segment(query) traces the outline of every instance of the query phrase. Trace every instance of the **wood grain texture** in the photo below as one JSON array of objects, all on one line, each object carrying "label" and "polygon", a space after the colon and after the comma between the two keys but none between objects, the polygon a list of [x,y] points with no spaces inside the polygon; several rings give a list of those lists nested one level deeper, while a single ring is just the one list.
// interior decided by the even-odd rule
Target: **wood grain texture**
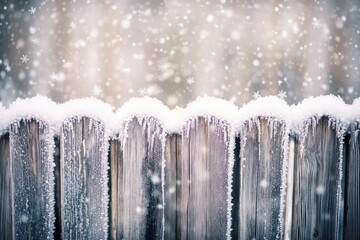
[{"label": "wood grain texture", "polygon": [[13,207],[12,211],[13,217],[13,234],[14,239],[52,239],[54,227],[54,182],[53,170],[54,164],[52,156],[53,136],[46,125],[40,122],[23,120],[10,126],[10,158],[12,171],[13,191],[12,195],[13,199]]},{"label": "wood grain texture", "polygon": [[166,137],[165,156],[166,161],[165,164],[165,206],[164,210],[165,220],[165,226],[164,239],[180,239],[181,235],[180,236],[181,228],[180,213],[181,179],[181,135],[177,134],[171,134]]},{"label": "wood grain texture", "polygon": [[121,146],[121,142],[118,140],[110,140],[110,154],[111,188],[111,200],[110,219],[111,239],[115,240],[116,239],[123,239],[124,237],[123,215],[124,207],[124,196],[123,189],[124,185],[123,170],[123,155]]},{"label": "wood grain texture", "polygon": [[357,129],[351,133],[351,136],[346,139],[346,148],[347,152],[346,157],[346,161],[345,198],[345,202],[344,227],[344,239],[360,239],[360,189],[359,185],[360,181],[360,130]]},{"label": "wood grain texture", "polygon": [[295,142],[294,177],[294,197],[293,204],[292,239],[338,239],[341,230],[337,220],[339,214],[338,192],[338,188],[340,169],[339,141],[336,134],[336,130],[331,127],[327,117],[322,117],[314,127],[312,123],[308,127],[308,131],[304,143],[304,150],[301,152],[301,142],[297,138]]},{"label": "wood grain texture", "polygon": [[107,152],[107,143],[105,137],[104,124],[86,117],[81,118],[74,118],[64,121],[61,132],[61,157],[60,161],[61,165],[60,173],[61,177],[61,213],[62,239],[107,239],[108,235],[108,181],[107,171],[108,167]]},{"label": "wood grain texture", "polygon": [[182,136],[182,152],[181,195],[181,239],[226,239],[227,229],[227,210],[228,206],[227,199],[229,153],[228,149],[229,137],[229,129],[226,124],[214,118],[208,119],[201,117],[191,121],[183,131]]},{"label": "wood grain texture", "polygon": [[284,158],[283,153],[283,145],[285,126],[283,123],[274,120],[256,119],[255,120],[246,122],[240,136],[241,140],[240,161],[241,172],[240,175],[240,198],[238,239],[276,239],[281,237],[281,224],[280,220],[281,192],[282,177],[281,172]]},{"label": "wood grain texture", "polygon": [[164,209],[162,183],[163,139],[163,128],[153,119],[139,119],[135,118],[127,124],[127,136],[123,143],[124,147],[123,156],[124,160],[123,169],[123,188],[124,194],[123,213],[124,239],[161,239],[163,236],[163,219]]},{"label": "wood grain texture", "polygon": [[9,134],[5,134],[0,137],[0,239],[12,239],[12,225],[11,192],[11,178],[10,153],[9,138]]}]

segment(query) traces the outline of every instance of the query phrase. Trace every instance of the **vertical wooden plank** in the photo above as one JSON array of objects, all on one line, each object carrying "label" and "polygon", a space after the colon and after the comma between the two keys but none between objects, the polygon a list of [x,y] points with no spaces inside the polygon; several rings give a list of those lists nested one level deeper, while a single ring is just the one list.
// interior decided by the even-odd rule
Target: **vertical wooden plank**
[{"label": "vertical wooden plank", "polygon": [[351,133],[351,137],[347,139],[346,143],[347,147],[346,162],[346,168],[345,191],[345,201],[344,228],[344,239],[360,239],[360,186],[359,188],[360,179],[360,130],[357,129]]},{"label": "vertical wooden plank", "polygon": [[165,167],[165,205],[164,212],[165,218],[165,226],[164,239],[180,239],[180,232],[181,226],[179,209],[180,211],[181,181],[181,135],[177,134],[171,134],[166,137],[165,154],[165,160],[166,158]]},{"label": "vertical wooden plank", "polygon": [[13,235],[15,239],[53,239],[54,223],[55,219],[54,214],[54,180],[53,141],[53,136],[47,125],[41,122],[22,120],[22,121],[12,124],[10,128],[10,160],[12,164],[12,171],[13,191],[12,195],[13,207],[12,211],[13,217]]},{"label": "vertical wooden plank", "polygon": [[241,167],[240,194],[239,225],[239,239],[279,239],[281,236],[282,223],[280,220],[281,216],[281,205],[282,169],[284,161],[284,144],[288,144],[284,140],[286,128],[285,124],[279,121],[273,120],[267,120],[262,118],[246,122],[243,128],[240,136],[241,140],[240,167]]},{"label": "vertical wooden plank", "polygon": [[123,213],[124,196],[123,189],[124,185],[123,180],[124,182],[123,175],[123,155],[121,146],[121,142],[115,139],[110,141],[110,160],[111,182],[111,239],[115,239],[119,240],[124,238]]},{"label": "vertical wooden plank", "polygon": [[108,179],[107,172],[108,168],[107,149],[108,143],[105,134],[105,128],[104,124],[86,117],[81,118],[73,118],[66,120],[63,124],[61,132],[61,201],[62,239],[107,239],[108,235]]},{"label": "vertical wooden plank", "polygon": [[9,134],[5,134],[0,137],[0,199],[1,203],[0,208],[0,239],[12,239],[12,212],[11,205],[12,207],[11,200],[11,174],[10,157]]},{"label": "vertical wooden plank", "polygon": [[54,156],[55,167],[54,171],[55,179],[55,224],[54,239],[57,240],[61,240],[61,228],[62,230],[61,223],[61,191],[60,160],[60,136],[56,135],[54,138],[55,147],[53,156]]},{"label": "vertical wooden plank", "polygon": [[301,141],[296,138],[295,145],[294,174],[294,195],[293,210],[292,233],[292,239],[338,239],[339,232],[342,232],[338,223],[338,216],[341,215],[339,207],[340,203],[337,201],[342,198],[338,194],[338,187],[340,179],[340,146],[336,130],[331,125],[327,117],[323,117],[316,123],[309,124],[304,142],[303,152],[301,148]]},{"label": "vertical wooden plank", "polygon": [[181,197],[181,239],[227,239],[227,214],[228,204],[227,200],[228,186],[229,150],[230,130],[227,124],[214,118],[206,119],[202,117],[190,121],[188,126],[183,130],[182,137],[182,174]]},{"label": "vertical wooden plank", "polygon": [[124,239],[161,239],[163,236],[163,219],[164,199],[162,186],[163,184],[162,168],[163,160],[163,145],[164,139],[162,127],[158,124],[156,120],[150,118],[139,119],[135,118],[127,124],[126,132],[127,136],[124,140],[124,149],[123,154],[124,160],[123,177],[124,203],[123,211]]}]

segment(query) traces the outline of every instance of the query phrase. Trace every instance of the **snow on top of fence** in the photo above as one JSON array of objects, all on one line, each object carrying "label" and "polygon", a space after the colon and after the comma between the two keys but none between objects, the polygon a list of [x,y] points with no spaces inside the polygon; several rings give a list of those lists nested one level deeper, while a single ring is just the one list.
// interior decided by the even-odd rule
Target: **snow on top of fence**
[{"label": "snow on top of fence", "polygon": [[[157,119],[164,124],[169,121],[171,116],[169,108],[162,103],[162,102],[157,99],[149,97],[143,97],[141,98],[132,98],[123,104],[122,107],[116,110],[114,122],[119,125],[130,120],[135,117],[145,118],[146,117],[153,117]],[[116,126],[117,130],[120,127]]]},{"label": "snow on top of fence", "polygon": [[1,119],[1,123],[0,130],[5,131],[12,123],[17,122],[21,120],[28,120],[33,119],[40,120],[44,122],[48,123],[53,126],[57,123],[60,116],[61,116],[57,108],[57,104],[50,99],[46,97],[42,96],[35,96],[37,97],[22,99],[18,99],[11,104],[8,109],[3,112]]},{"label": "snow on top of fence", "polygon": [[59,105],[60,118],[58,119],[60,123],[66,119],[74,117],[89,117],[102,122],[106,124],[108,129],[112,130],[113,126],[114,115],[113,111],[114,107],[107,103],[105,103],[98,99],[90,97],[92,98],[75,99],[71,100]]},{"label": "snow on top of fence", "polygon": [[282,99],[275,96],[268,96],[264,97],[261,97],[257,99],[253,100],[246,104],[240,109],[239,116],[240,121],[246,121],[246,120],[260,116],[265,117],[274,117],[281,120],[287,120],[289,113],[289,107],[285,100]]},{"label": "snow on top of fence", "polygon": [[302,122],[314,116],[320,117],[323,116],[328,116],[344,122],[352,121],[356,115],[356,113],[351,113],[350,108],[351,110],[351,105],[346,104],[341,98],[333,95],[327,95],[325,96],[311,97],[303,100],[302,102],[296,105],[290,107],[291,109],[290,113],[288,117],[288,121],[290,121],[294,123],[298,122]]},{"label": "snow on top of fence", "polygon": [[53,126],[58,127],[65,119],[77,116],[81,117],[83,116],[92,118],[104,122],[111,133],[117,133],[120,129],[120,125],[134,117],[154,117],[163,125],[166,132],[180,132],[185,125],[186,121],[201,116],[212,116],[227,122],[237,131],[244,121],[258,117],[272,117],[280,120],[284,120],[288,125],[295,126],[300,125],[312,117],[320,117],[326,115],[344,123],[345,125],[355,120],[360,122],[360,98],[355,100],[352,105],[347,104],[339,97],[331,95],[326,96],[312,97],[303,100],[300,104],[289,106],[284,100],[274,96],[262,97],[243,105],[240,109],[231,102],[218,98],[205,96],[199,97],[185,108],[181,108],[177,107],[171,110],[157,99],[148,97],[136,98],[131,99],[115,112],[112,106],[95,98],[74,99],[64,103],[58,104],[46,97],[40,96],[24,99],[17,99],[6,110],[0,103],[0,132],[6,131],[10,124],[25,119],[29,120],[34,119],[41,120],[48,123]]},{"label": "snow on top of fence", "polygon": [[199,97],[194,101],[187,105],[187,107],[183,110],[182,115],[179,119],[177,127],[181,129],[185,122],[189,119],[201,116],[206,116],[204,117],[212,116],[225,121],[232,125],[238,123],[238,115],[239,111],[237,107],[232,103],[228,101],[221,99],[213,97],[203,96],[204,97]]}]

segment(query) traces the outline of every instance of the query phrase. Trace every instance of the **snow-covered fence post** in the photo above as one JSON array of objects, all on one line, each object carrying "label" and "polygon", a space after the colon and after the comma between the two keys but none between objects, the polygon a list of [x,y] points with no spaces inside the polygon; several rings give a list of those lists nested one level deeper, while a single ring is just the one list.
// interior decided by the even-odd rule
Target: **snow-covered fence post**
[{"label": "snow-covered fence post", "polygon": [[164,228],[163,219],[164,215],[163,176],[163,150],[164,136],[163,129],[156,119],[144,117],[144,118],[135,117],[130,120],[125,122],[122,139],[123,153],[123,194],[123,203],[119,203],[123,205],[123,215],[124,239],[162,239]]},{"label": "snow-covered fence post", "polygon": [[225,122],[214,117],[197,117],[189,120],[182,132],[182,164],[181,168],[182,172],[181,179],[181,239],[225,239],[230,236],[228,217],[230,207],[228,202],[229,180],[229,166],[232,160],[229,156],[229,146],[231,134],[229,125]]},{"label": "snow-covered fence post", "polygon": [[283,198],[283,186],[284,162],[287,158],[287,154],[288,134],[286,124],[282,121],[272,118],[257,117],[249,120],[244,123],[241,129],[240,136],[240,184],[240,196],[239,219],[239,230],[238,239],[281,239],[283,226],[282,212],[283,208],[282,204]]},{"label": "snow-covered fence post", "polygon": [[357,121],[354,125],[350,135],[346,139],[346,147],[343,149],[346,150],[346,161],[345,165],[346,167],[345,172],[346,176],[345,181],[345,192],[344,215],[344,239],[360,239],[360,186],[359,188],[360,179],[360,126]]},{"label": "snow-covered fence post", "polygon": [[60,162],[61,166],[61,213],[62,239],[91,239],[96,240],[108,238],[108,175],[107,177],[108,165],[107,155],[108,147],[108,142],[105,132],[105,124],[101,122],[88,117],[74,117],[64,120],[61,130],[61,158]]},{"label": "snow-covered fence post", "polygon": [[182,148],[181,141],[182,138],[180,134],[175,133],[167,135],[166,139],[165,152],[165,160],[166,158],[165,167],[165,210],[165,226],[164,239],[179,239],[181,230],[180,212],[181,180],[181,162],[182,158],[181,154]]},{"label": "snow-covered fence post", "polygon": [[316,238],[323,239],[342,239],[343,213],[342,207],[343,203],[343,170],[342,131],[341,121],[324,116],[322,117],[314,117],[304,125],[304,128],[299,138],[295,139],[294,172],[294,190],[292,228],[291,239],[312,239]]},{"label": "snow-covered fence post", "polygon": [[0,137],[0,202],[0,239],[12,239],[12,211],[11,206],[12,208],[11,199],[11,182],[10,153],[9,138],[9,134],[5,134]]},{"label": "snow-covered fence post", "polygon": [[55,219],[54,214],[54,179],[53,170],[54,166],[53,157],[53,132],[51,132],[48,124],[39,120],[23,120],[12,123],[10,127],[10,158],[12,171],[13,191],[12,195],[13,232],[13,239],[53,239],[54,223]]}]

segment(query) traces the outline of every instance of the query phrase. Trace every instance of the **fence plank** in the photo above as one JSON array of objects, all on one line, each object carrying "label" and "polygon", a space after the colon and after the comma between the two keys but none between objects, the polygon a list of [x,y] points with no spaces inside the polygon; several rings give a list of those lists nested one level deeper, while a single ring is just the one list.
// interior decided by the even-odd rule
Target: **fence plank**
[{"label": "fence plank", "polygon": [[0,239],[12,239],[12,219],[11,198],[11,181],[10,176],[11,178],[10,157],[9,134],[5,134],[0,137],[0,198],[1,202],[0,209]]},{"label": "fence plank", "polygon": [[107,154],[107,139],[105,139],[104,124],[86,117],[81,118],[74,118],[64,121],[61,132],[61,182],[62,236],[63,239],[107,239],[108,235],[108,194],[107,171],[108,167]]},{"label": "fence plank", "polygon": [[124,210],[124,194],[123,189],[124,185],[123,170],[123,155],[120,141],[114,139],[110,141],[110,155],[111,187],[111,239],[117,239],[119,240],[124,238],[123,214]]},{"label": "fence plank", "polygon": [[181,239],[227,239],[227,212],[228,204],[227,200],[228,182],[228,177],[229,155],[229,129],[226,124],[214,118],[208,119],[201,117],[195,120],[191,120],[190,124],[184,128],[182,136],[182,174],[181,197]]},{"label": "fence plank", "polygon": [[165,164],[165,209],[164,207],[165,215],[165,226],[164,239],[180,239],[181,235],[180,234],[181,229],[180,214],[179,215],[180,203],[181,189],[180,185],[181,181],[181,135],[177,134],[171,134],[166,137],[165,156],[166,161]]},{"label": "fence plank", "polygon": [[53,136],[49,131],[49,126],[40,122],[23,120],[17,123],[12,124],[10,128],[10,160],[12,164],[13,190],[13,230],[15,239],[52,239],[54,227],[54,177],[53,172],[54,168],[54,164],[52,156],[53,148]]},{"label": "fence plank", "polygon": [[339,152],[340,147],[336,132],[331,126],[327,117],[322,117],[315,126],[314,122],[308,126],[308,131],[304,143],[304,152],[301,151],[301,141],[296,138],[295,145],[294,176],[294,193],[293,210],[292,239],[337,239],[339,231],[341,230],[337,220],[339,214],[338,190],[340,162],[339,161],[340,157]]},{"label": "fence plank", "polygon": [[161,126],[153,119],[139,119],[135,118],[127,124],[127,136],[124,143],[124,150],[123,154],[124,160],[123,171],[124,211],[123,221],[124,227],[124,239],[161,239],[163,235],[163,201],[162,178],[162,168],[163,152],[162,139],[163,131]]},{"label": "fence plank", "polygon": [[360,188],[359,186],[360,180],[360,131],[358,129],[352,132],[350,140],[348,144],[347,152],[346,173],[346,193],[345,201],[344,228],[344,239],[360,239]]},{"label": "fence plank", "polygon": [[285,124],[274,120],[269,120],[261,118],[246,122],[243,128],[240,136],[241,140],[241,154],[240,158],[241,172],[240,188],[239,231],[238,239],[275,239],[280,238],[282,226],[280,220],[281,200],[282,170],[284,158],[284,138]]}]

